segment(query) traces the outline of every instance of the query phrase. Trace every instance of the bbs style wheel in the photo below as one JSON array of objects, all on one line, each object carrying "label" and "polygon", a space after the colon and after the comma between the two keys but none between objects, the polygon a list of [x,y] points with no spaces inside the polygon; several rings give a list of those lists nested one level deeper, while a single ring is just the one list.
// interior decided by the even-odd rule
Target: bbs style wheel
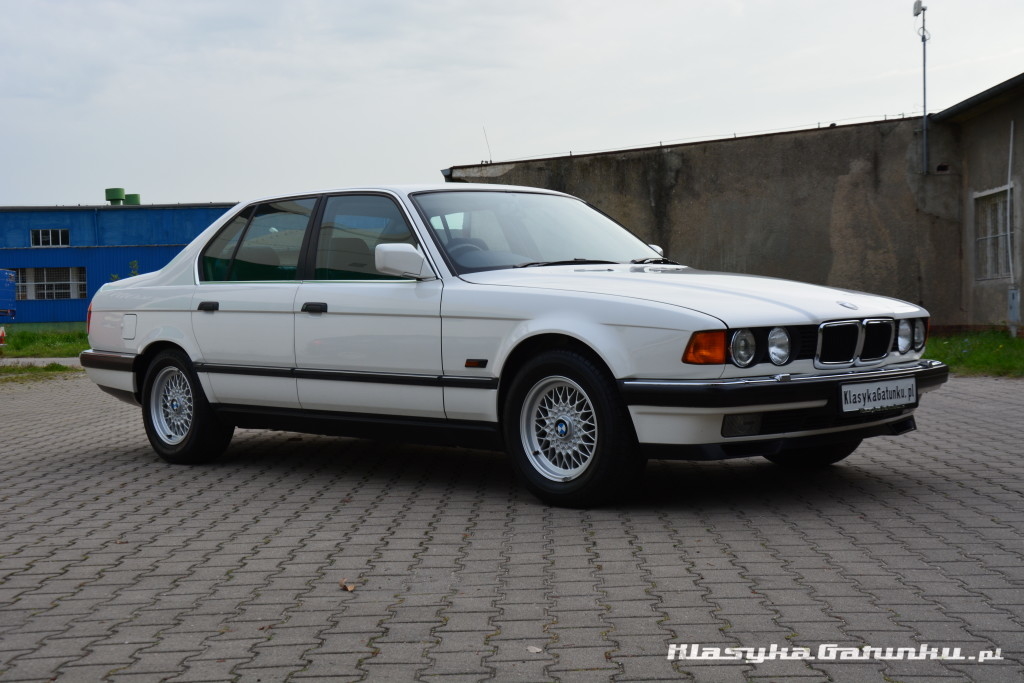
[{"label": "bbs style wheel", "polygon": [[143,418],[147,436],[154,450],[166,461],[177,464],[196,464],[209,461],[217,457],[227,448],[233,433],[233,426],[220,423],[211,410],[189,360],[185,353],[175,350],[168,350],[159,354],[148,368],[144,382],[142,400]]},{"label": "bbs style wheel", "polygon": [[506,446],[524,483],[540,499],[551,504],[574,507],[595,505],[610,499],[628,487],[642,466],[631,421],[610,377],[590,359],[571,351],[555,350],[540,354],[526,364],[515,377],[506,400],[503,418],[503,428]]},{"label": "bbs style wheel", "polygon": [[596,415],[591,399],[578,383],[564,376],[552,376],[544,379],[533,386],[526,397],[520,416],[519,429],[525,453],[535,471],[551,481],[566,482],[583,475],[593,461],[599,437]]}]

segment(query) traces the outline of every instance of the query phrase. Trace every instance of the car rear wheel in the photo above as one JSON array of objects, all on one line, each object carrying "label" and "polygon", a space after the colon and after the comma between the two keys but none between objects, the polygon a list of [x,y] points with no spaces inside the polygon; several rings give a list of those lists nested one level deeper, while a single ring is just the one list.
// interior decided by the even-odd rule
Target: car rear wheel
[{"label": "car rear wheel", "polygon": [[789,468],[799,468],[810,469],[824,467],[840,461],[852,454],[861,445],[862,439],[851,440],[819,447],[785,449],[776,454],[764,456],[771,462]]},{"label": "car rear wheel", "polygon": [[610,377],[590,359],[572,351],[556,350],[540,354],[527,363],[513,380],[505,405],[503,420],[505,443],[526,486],[540,499],[550,504],[573,507],[589,506],[605,502],[628,486],[643,467],[630,419]]},{"label": "car rear wheel", "polygon": [[143,391],[143,416],[146,432],[153,449],[166,461],[177,464],[196,464],[210,461],[220,455],[229,446],[234,427],[218,421],[208,403],[189,360],[185,354],[176,350],[167,350],[158,355],[147,370]]}]

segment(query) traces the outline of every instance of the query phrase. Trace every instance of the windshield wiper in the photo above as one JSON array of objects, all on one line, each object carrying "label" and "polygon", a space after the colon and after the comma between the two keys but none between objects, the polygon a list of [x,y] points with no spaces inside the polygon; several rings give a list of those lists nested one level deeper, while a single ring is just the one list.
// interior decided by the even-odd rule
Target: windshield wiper
[{"label": "windshield wiper", "polygon": [[543,261],[527,262],[516,264],[512,267],[517,268],[546,266],[567,265],[594,264],[618,264],[614,261],[582,258],[575,258],[577,259],[552,261]]},{"label": "windshield wiper", "polygon": [[634,259],[629,262],[632,264],[656,264],[677,265],[681,265],[676,262],[663,257],[648,257],[644,258]]}]

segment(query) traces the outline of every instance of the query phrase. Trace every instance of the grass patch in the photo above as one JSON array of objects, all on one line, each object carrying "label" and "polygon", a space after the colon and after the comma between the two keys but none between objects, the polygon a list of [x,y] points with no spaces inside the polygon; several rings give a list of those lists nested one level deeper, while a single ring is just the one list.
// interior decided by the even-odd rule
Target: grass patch
[{"label": "grass patch", "polygon": [[65,376],[65,374],[83,372],[78,368],[70,367],[57,363],[51,363],[45,366],[23,365],[19,364],[5,365],[0,365],[0,383],[19,382]]},{"label": "grass patch", "polygon": [[1024,339],[1010,337],[1007,332],[988,331],[940,337],[933,337],[929,340],[925,353],[926,358],[939,360],[947,364],[954,373],[964,375],[985,375],[1015,377],[1024,377]]},{"label": "grass patch", "polygon": [[4,325],[7,333],[6,346],[0,348],[0,357],[13,358],[35,357],[40,358],[56,358],[75,357],[90,346],[83,323],[78,323],[78,328],[58,329],[33,328],[28,325]]},{"label": "grass patch", "polygon": [[14,331],[53,332],[86,332],[86,324],[83,320],[79,322],[58,322],[36,323],[0,323],[0,326],[5,327],[8,334],[10,334]]}]

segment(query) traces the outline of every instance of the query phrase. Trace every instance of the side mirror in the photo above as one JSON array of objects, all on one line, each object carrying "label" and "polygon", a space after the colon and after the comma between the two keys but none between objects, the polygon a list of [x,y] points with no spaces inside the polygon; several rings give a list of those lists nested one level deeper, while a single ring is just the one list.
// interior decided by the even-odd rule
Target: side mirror
[{"label": "side mirror", "polygon": [[398,244],[383,244],[377,245],[374,252],[376,269],[381,273],[419,280],[433,279],[434,275],[426,259],[418,249],[410,244],[402,243]]},{"label": "side mirror", "polygon": [[649,244],[648,246],[656,252],[657,252],[659,256],[664,257],[664,250],[660,246],[653,244]]}]

